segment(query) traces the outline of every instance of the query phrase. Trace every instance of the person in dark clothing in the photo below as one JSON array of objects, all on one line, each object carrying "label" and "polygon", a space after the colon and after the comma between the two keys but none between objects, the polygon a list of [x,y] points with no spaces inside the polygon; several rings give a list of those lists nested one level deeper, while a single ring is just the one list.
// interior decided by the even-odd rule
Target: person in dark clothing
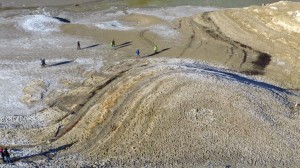
[{"label": "person in dark clothing", "polygon": [[115,40],[113,39],[111,43],[111,47],[115,47]]},{"label": "person in dark clothing", "polygon": [[8,152],[6,147],[4,150],[4,156],[6,163],[12,163],[10,158],[10,154]]},{"label": "person in dark clothing", "polygon": [[77,44],[77,50],[81,50],[80,41],[78,41]]},{"label": "person in dark clothing", "polygon": [[136,53],[137,57],[140,57],[140,50],[138,49],[137,48]]},{"label": "person in dark clothing", "polygon": [[47,65],[44,58],[42,58],[41,61],[41,66],[42,68],[47,66]]},{"label": "person in dark clothing", "polygon": [[1,147],[0,151],[2,159],[3,159],[3,163],[5,163],[5,161],[4,152],[2,148]]}]

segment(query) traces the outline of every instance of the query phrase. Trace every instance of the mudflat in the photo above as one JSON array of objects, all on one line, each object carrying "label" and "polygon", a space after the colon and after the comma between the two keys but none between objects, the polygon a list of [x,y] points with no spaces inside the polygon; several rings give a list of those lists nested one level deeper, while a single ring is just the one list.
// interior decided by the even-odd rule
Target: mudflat
[{"label": "mudflat", "polygon": [[[179,7],[168,9],[126,9],[100,12],[96,10],[79,13],[85,7],[67,6],[62,12],[54,8],[46,8],[29,11],[15,10],[1,12],[1,30],[1,74],[3,86],[1,100],[6,101],[2,106],[1,120],[1,146],[9,148],[15,165],[21,167],[35,166],[100,167],[197,167],[202,166],[225,167],[261,167],[265,166],[292,167],[299,165],[300,140],[298,127],[300,106],[299,89],[299,35],[300,20],[299,3],[285,1],[263,6],[251,6],[246,8],[196,12],[191,15],[178,15]],[[40,68],[40,58],[46,58],[47,68]],[[76,49],[77,40],[81,43],[81,50]],[[115,47],[109,46],[113,38],[116,43]],[[134,54],[137,48],[141,53],[139,57]],[[157,44],[158,50],[153,52]]]}]

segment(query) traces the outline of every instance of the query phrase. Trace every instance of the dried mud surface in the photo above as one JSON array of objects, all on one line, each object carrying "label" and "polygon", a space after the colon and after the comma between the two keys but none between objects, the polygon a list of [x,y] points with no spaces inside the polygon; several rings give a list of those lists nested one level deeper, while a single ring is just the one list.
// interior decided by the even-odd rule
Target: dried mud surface
[{"label": "dried mud surface", "polygon": [[[96,47],[90,50],[72,51],[68,57],[93,54],[93,58],[102,54],[106,65],[100,69],[85,71],[80,67],[74,68],[72,63],[68,64],[70,73],[76,69],[83,80],[77,81],[61,80],[65,90],[49,90],[49,84],[41,79],[32,80],[24,87],[21,102],[32,108],[39,106],[39,110],[29,115],[1,116],[0,145],[11,149],[16,167],[56,167],[197,167],[202,166],[223,167],[227,166],[238,167],[263,167],[267,166],[284,167],[294,167],[300,164],[299,103],[299,49],[298,45],[300,20],[298,15],[299,3],[287,2],[280,2],[261,7],[255,6],[241,9],[228,9],[201,13],[191,17],[178,18],[169,23],[157,17],[140,14],[130,14],[122,16],[120,20],[128,22],[137,29],[128,31],[100,30],[78,23],[64,24],[59,27],[63,33],[72,36],[79,36],[109,44],[111,39],[118,37],[117,46],[114,50],[102,45],[100,50]],[[149,27],[158,24],[171,27],[180,34],[174,37],[166,38],[154,32]],[[143,52],[141,58],[133,58],[134,51],[138,48]],[[152,49],[156,43],[159,47],[159,53],[153,53]],[[41,49],[37,52],[44,52],[52,49]],[[62,52],[70,52],[62,48]]]},{"label": "dried mud surface", "polygon": [[[55,158],[52,164],[75,166],[79,164],[99,166],[190,166],[209,165],[213,166],[228,165],[263,166],[268,165],[281,166],[299,164],[299,140],[297,127],[299,118],[298,108],[294,106],[297,96],[287,90],[235,73],[230,72],[193,61],[184,61],[180,59],[153,59],[128,60],[108,68],[99,73],[92,74],[79,86],[65,93],[57,95],[53,94],[47,103],[49,107],[39,113],[50,115],[45,126],[32,129],[17,129],[1,132],[1,136],[12,135],[29,139],[26,143],[16,142],[22,148],[59,148],[64,149]],[[81,162],[64,160],[58,158],[72,156],[72,154],[80,155]],[[39,155],[27,159],[35,162]]]}]

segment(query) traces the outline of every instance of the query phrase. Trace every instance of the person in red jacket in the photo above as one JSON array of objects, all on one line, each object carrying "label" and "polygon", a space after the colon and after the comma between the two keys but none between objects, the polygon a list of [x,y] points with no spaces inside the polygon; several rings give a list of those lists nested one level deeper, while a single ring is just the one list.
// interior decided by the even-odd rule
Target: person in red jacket
[{"label": "person in red jacket", "polygon": [[2,148],[0,148],[1,158],[2,156],[3,162],[4,164],[5,162],[4,153]]}]

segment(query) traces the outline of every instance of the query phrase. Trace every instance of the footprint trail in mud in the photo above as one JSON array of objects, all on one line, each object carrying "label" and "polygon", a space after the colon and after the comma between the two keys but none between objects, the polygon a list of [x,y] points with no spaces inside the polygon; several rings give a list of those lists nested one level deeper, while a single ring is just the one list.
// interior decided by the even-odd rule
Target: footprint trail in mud
[{"label": "footprint trail in mud", "polygon": [[148,45],[152,47],[156,44],[154,42],[149,39],[145,37],[145,33],[150,30],[147,30],[149,29],[145,30],[144,30],[139,33],[140,38],[146,42],[148,44],[150,44]]}]

